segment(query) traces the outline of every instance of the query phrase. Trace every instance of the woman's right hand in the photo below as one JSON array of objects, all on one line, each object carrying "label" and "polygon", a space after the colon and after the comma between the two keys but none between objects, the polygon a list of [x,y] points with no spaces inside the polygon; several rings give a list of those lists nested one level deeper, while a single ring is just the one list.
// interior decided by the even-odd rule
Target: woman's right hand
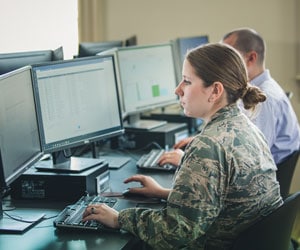
[{"label": "woman's right hand", "polygon": [[141,187],[133,187],[129,188],[131,193],[141,194],[150,197],[156,198],[167,199],[168,196],[170,191],[169,189],[164,188],[151,177],[150,176],[140,175],[134,175],[124,180],[124,183],[137,182],[141,183]]}]

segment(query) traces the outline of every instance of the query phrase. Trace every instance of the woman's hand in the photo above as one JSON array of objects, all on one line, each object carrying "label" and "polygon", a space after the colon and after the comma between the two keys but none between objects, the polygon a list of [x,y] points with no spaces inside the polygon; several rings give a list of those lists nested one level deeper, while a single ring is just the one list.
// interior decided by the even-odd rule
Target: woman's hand
[{"label": "woman's hand", "polygon": [[188,137],[181,140],[173,146],[174,150],[173,150],[166,152],[159,158],[158,163],[159,165],[170,164],[174,165],[175,166],[179,166],[182,158],[184,156],[184,152],[181,148],[185,147],[188,144],[192,141],[194,137]]},{"label": "woman's hand", "polygon": [[184,147],[192,141],[194,137],[188,137],[186,138],[185,138],[179,141],[178,143],[174,144],[173,148],[176,149],[180,149]]},{"label": "woman's hand", "polygon": [[157,163],[160,165],[169,164],[171,164],[175,166],[179,166],[181,161],[182,156],[183,158],[184,152],[180,149],[176,149],[164,153],[159,159]]},{"label": "woman's hand", "polygon": [[83,222],[91,220],[95,220],[107,226],[115,229],[120,228],[120,226],[118,222],[118,218],[119,214],[116,210],[110,207],[105,204],[92,204],[94,205],[89,205],[84,212],[82,220]]},{"label": "woman's hand", "polygon": [[128,178],[124,180],[124,183],[137,182],[141,183],[141,187],[133,187],[129,188],[131,193],[142,194],[148,197],[167,199],[170,191],[171,190],[161,187],[152,177],[143,175],[135,175],[133,176]]}]

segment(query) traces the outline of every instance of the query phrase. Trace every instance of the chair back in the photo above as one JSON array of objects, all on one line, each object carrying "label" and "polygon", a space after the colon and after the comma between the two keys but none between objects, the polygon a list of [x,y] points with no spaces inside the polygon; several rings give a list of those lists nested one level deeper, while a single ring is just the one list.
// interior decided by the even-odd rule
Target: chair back
[{"label": "chair back", "polygon": [[299,157],[300,150],[298,150],[293,153],[285,159],[281,163],[277,164],[277,169],[276,173],[277,179],[280,185],[280,192],[283,199],[285,199],[288,197],[291,184],[295,168],[296,168],[297,162],[297,161]]},{"label": "chair back", "polygon": [[235,242],[233,248],[230,250],[288,250],[291,243],[291,236],[294,223],[297,213],[300,209],[300,191],[295,193],[290,196],[285,200],[283,205],[275,210],[271,213],[249,227],[239,235]]}]

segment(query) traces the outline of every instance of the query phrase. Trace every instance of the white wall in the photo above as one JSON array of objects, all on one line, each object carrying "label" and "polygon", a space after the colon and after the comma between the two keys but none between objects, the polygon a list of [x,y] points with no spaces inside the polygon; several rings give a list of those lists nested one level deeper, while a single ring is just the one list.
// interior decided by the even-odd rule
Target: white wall
[{"label": "white wall", "polygon": [[77,0],[0,0],[0,29],[1,33],[0,46],[0,53],[6,53],[18,51],[40,50],[55,49],[60,46],[63,46],[65,58],[71,58],[77,53],[78,47],[78,20]]}]

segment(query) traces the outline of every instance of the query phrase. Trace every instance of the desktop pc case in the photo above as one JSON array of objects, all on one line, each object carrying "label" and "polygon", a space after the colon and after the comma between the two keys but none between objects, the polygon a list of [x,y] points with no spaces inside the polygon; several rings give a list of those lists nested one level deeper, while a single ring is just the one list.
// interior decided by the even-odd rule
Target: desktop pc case
[{"label": "desktop pc case", "polygon": [[166,124],[153,129],[149,130],[130,128],[125,128],[125,134],[129,143],[128,144],[132,148],[136,148],[140,149],[145,148],[149,146],[154,143],[158,143],[161,148],[165,149],[166,147],[170,148],[177,142],[184,138],[188,137],[189,135],[188,129],[186,123],[166,123]]},{"label": "desktop pc case", "polygon": [[66,201],[75,202],[82,196],[87,194],[93,195],[98,194],[109,188],[109,176],[108,163],[104,161],[102,164],[78,173],[60,173],[41,171],[36,170],[34,166],[29,169],[19,177],[16,181],[12,183],[11,193],[11,197],[17,199],[51,200],[58,201]]},{"label": "desktop pc case", "polygon": [[196,133],[198,131],[198,127],[202,124],[196,118],[188,117],[182,114],[169,113],[157,112],[152,112],[154,113],[149,113],[151,114],[147,116],[147,115],[142,116],[143,119],[166,120],[165,121],[173,123],[186,123],[189,133],[192,134]]}]

